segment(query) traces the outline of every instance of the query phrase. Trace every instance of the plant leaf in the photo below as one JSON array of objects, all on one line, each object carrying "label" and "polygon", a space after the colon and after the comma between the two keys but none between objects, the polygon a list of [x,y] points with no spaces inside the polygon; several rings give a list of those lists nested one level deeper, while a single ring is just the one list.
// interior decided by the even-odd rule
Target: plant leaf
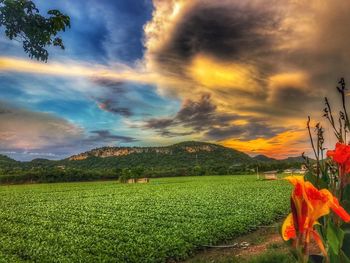
[{"label": "plant leaf", "polygon": [[327,232],[327,239],[330,247],[335,255],[338,255],[343,242],[345,232],[340,228],[335,227],[333,223],[331,222],[328,223]]}]

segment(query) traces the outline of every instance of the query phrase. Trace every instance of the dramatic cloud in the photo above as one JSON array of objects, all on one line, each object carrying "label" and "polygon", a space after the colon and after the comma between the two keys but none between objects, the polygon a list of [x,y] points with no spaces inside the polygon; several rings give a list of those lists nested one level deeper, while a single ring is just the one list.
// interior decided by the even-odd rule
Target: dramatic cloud
[{"label": "dramatic cloud", "polygon": [[[222,60],[239,61],[245,62],[250,59],[263,55],[271,51],[270,47],[276,45],[274,36],[278,33],[281,18],[276,14],[275,5],[257,5],[255,0],[243,4],[235,1],[155,1],[156,12],[164,12],[161,6],[166,4],[160,2],[168,2],[168,5],[173,5],[168,12],[174,13],[178,9],[180,13],[176,21],[172,26],[173,28],[171,33],[165,41],[154,50],[149,50],[153,59],[170,71],[177,71],[180,63],[190,63],[193,58],[199,54],[204,54],[215,57]],[[151,48],[154,41],[160,41],[154,35],[156,33],[158,38],[161,32],[153,32],[158,29],[159,31],[166,29],[166,23],[162,28],[157,22],[153,21],[148,24],[148,28],[153,26],[153,30],[150,29],[146,44],[147,47]],[[155,18],[166,14],[156,13]]]},{"label": "dramatic cloud", "polygon": [[[177,127],[190,128],[191,130],[182,134],[184,135],[201,132],[207,129],[216,123],[221,121],[217,119],[224,116],[217,116],[215,110],[216,112],[216,106],[212,102],[209,94],[205,94],[200,97],[199,101],[194,101],[190,99],[184,101],[182,106],[179,112],[172,118],[157,118],[149,119],[144,126],[145,128],[154,129],[158,131],[161,134],[168,136],[177,136],[180,134],[177,132],[170,132],[169,128],[173,127]],[[229,117],[229,120],[232,120],[232,117]]]},{"label": "dramatic cloud", "polygon": [[94,98],[97,102],[100,109],[125,117],[131,117],[133,114],[130,108],[125,106],[121,106],[122,102],[126,100],[124,95],[128,92],[123,85],[125,83],[118,81],[114,81],[107,79],[95,78],[93,82],[98,85],[105,88],[105,92],[104,92],[98,97]]},{"label": "dramatic cloud", "polygon": [[[341,58],[340,65],[333,65],[340,54],[347,56],[348,45],[345,45],[339,31],[346,30],[348,23],[347,19],[337,15],[336,10],[343,10],[350,6],[339,0],[321,4],[317,1],[238,1],[234,0],[216,1],[172,1],[154,1],[155,7],[153,18],[145,27],[147,52],[145,58],[149,68],[166,76],[185,80],[188,84],[164,86],[170,94],[175,93],[182,97],[193,97],[204,91],[210,92],[216,105],[222,110],[267,117],[272,117],[271,121],[280,122],[280,118],[289,117],[296,118],[301,105],[306,112],[314,113],[319,105],[316,100],[325,95],[344,71],[345,59]],[[336,28],[335,32],[326,24],[325,20]],[[329,35],[333,36],[327,41],[324,37]],[[293,100],[293,98],[303,98],[303,100]]]},{"label": "dramatic cloud", "polygon": [[205,135],[208,139],[213,140],[222,140],[226,138],[229,138],[243,141],[248,140],[259,138],[269,138],[273,137],[286,130],[286,128],[279,127],[275,127],[268,124],[266,120],[261,122],[257,119],[252,119],[246,118],[247,124],[238,124],[232,123],[230,127],[227,124],[227,127],[219,127],[210,129]]},{"label": "dramatic cloud", "polygon": [[96,134],[92,136],[91,136],[86,139],[85,138],[85,142],[98,142],[100,143],[102,141],[107,143],[116,142],[121,142],[128,143],[138,141],[134,138],[126,136],[122,136],[111,134],[110,131],[106,130],[97,130],[95,131],[91,131],[92,134]]},{"label": "dramatic cloud", "polygon": [[[350,59],[349,40],[346,33],[350,24],[350,20],[344,12],[350,8],[350,3],[339,0],[330,2],[310,1],[241,1],[235,0],[213,1],[192,1],[170,0],[168,1],[154,1],[155,7],[153,18],[145,27],[146,36],[145,40],[146,52],[145,57],[147,68],[177,80],[185,80],[182,84],[169,85],[159,84],[160,90],[167,94],[177,94],[180,98],[194,99],[204,92],[210,92],[212,104],[216,106],[216,112],[237,116],[245,121],[246,125],[232,125],[233,119],[229,124],[222,121],[204,132],[203,137],[218,141],[226,136],[225,144],[251,152],[257,152],[252,148],[257,142],[270,150],[269,155],[280,155],[278,148],[297,143],[299,148],[290,151],[303,151],[309,147],[301,138],[301,134],[305,135],[305,120],[308,114],[320,121],[324,95],[334,102],[336,93],[334,87],[339,77],[350,75],[349,64]],[[167,124],[167,129],[179,121],[179,117],[169,119],[150,120],[148,124]],[[261,147],[260,152],[268,153]]]},{"label": "dramatic cloud", "polygon": [[[267,121],[262,119],[246,116],[242,116],[234,114],[230,114],[218,111],[216,106],[212,102],[210,94],[203,94],[197,102],[189,99],[185,100],[180,110],[174,117],[170,118],[169,117],[156,119],[156,118],[147,120],[144,127],[149,129],[153,129],[163,136],[168,137],[175,137],[201,133],[206,140],[221,140],[227,138],[234,138],[238,140],[249,140],[259,138],[269,138],[274,136],[286,130],[281,127],[276,127],[269,125]],[[176,130],[186,131],[188,132],[179,132]]]},{"label": "dramatic cloud", "polygon": [[132,116],[132,113],[130,109],[125,107],[120,107],[118,106],[118,102],[117,100],[105,99],[103,100],[101,100],[99,104],[100,109],[108,111],[112,113],[121,115],[125,117],[128,117]]},{"label": "dramatic cloud", "polygon": [[197,132],[201,131],[209,126],[216,121],[217,116],[215,114],[216,106],[211,102],[209,94],[203,94],[199,101],[193,101],[189,99],[184,101],[182,107],[175,117],[175,121],[184,125],[184,127],[189,127],[193,128]]}]

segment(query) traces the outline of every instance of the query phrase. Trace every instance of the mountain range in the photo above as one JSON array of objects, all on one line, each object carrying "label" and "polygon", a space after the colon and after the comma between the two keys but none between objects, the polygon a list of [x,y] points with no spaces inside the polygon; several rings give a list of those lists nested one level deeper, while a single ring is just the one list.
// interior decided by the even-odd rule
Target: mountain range
[{"label": "mountain range", "polygon": [[69,157],[63,160],[55,161],[44,159],[35,159],[29,162],[22,162],[16,161],[4,155],[0,155],[0,168],[21,166],[28,167],[50,167],[57,166],[62,167],[87,168],[121,168],[141,166],[148,168],[163,167],[188,167],[198,165],[205,167],[227,167],[268,163],[272,164],[285,163],[299,163],[303,162],[302,157],[291,157],[281,160],[274,159],[263,155],[259,155],[252,157],[244,153],[234,149],[211,143],[191,141],[188,141],[167,146],[159,147],[104,147],[95,149]]},{"label": "mountain range", "polygon": [[204,175],[221,175],[244,174],[255,173],[258,167],[259,172],[271,170],[283,170],[287,168],[299,168],[303,162],[302,157],[292,157],[282,160],[273,159],[263,155],[252,157],[244,153],[234,149],[211,143],[190,141],[189,141],[162,147],[104,147],[95,149],[69,157],[65,159],[56,161],[44,159],[35,159],[29,162],[22,162],[14,160],[4,155],[0,155],[0,184],[46,182],[90,181],[95,180],[119,179],[145,177],[160,177]]}]

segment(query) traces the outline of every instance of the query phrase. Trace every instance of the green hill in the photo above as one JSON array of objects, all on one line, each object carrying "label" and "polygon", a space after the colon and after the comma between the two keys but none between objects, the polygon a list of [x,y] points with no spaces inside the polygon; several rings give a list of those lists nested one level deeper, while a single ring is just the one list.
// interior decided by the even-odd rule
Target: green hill
[{"label": "green hill", "polygon": [[277,161],[277,159],[271,158],[267,156],[263,155],[256,155],[258,156],[254,156],[253,159],[259,162],[272,162]]},{"label": "green hill", "polygon": [[95,149],[69,158],[61,161],[56,164],[61,165],[66,165],[67,167],[84,168],[122,168],[137,167],[141,166],[148,169],[181,168],[185,168],[199,166],[206,168],[213,167],[225,167],[238,166],[251,163],[252,159],[249,155],[233,149],[218,145],[209,143],[190,141],[163,147],[107,147]]},{"label": "green hill", "polygon": [[[296,157],[289,157],[285,159],[283,159],[283,161],[290,162],[304,162],[304,158],[302,156],[298,156]],[[310,161],[314,161],[314,160],[310,158]]]},{"label": "green hill", "polygon": [[114,179],[126,176],[160,177],[177,176],[208,175],[245,174],[253,173],[257,167],[259,171],[276,170],[282,170],[288,168],[299,168],[303,161],[298,157],[288,158],[284,160],[278,160],[264,156],[257,156],[253,158],[246,154],[237,150],[219,145],[205,142],[188,141],[168,146],[156,147],[104,147],[91,150],[59,161],[55,161],[44,159],[35,159],[29,162],[19,162],[0,154],[0,183],[45,182],[72,181],[79,181],[109,179]]},{"label": "green hill", "polygon": [[11,167],[20,166],[21,163],[17,161],[12,159],[5,155],[1,155],[0,153],[0,169],[7,167]]},{"label": "green hill", "polygon": [[0,154],[0,163],[7,163],[16,162],[16,161],[12,159],[5,155]]}]

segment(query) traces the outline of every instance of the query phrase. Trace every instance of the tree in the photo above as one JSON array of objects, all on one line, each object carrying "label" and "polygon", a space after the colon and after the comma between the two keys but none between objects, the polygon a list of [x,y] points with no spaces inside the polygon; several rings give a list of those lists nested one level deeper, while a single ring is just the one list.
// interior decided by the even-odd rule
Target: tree
[{"label": "tree", "polygon": [[142,166],[139,166],[131,170],[131,178],[132,178],[136,179],[141,178],[144,173],[144,169],[145,170]]},{"label": "tree", "polygon": [[131,178],[131,170],[128,168],[123,168],[121,174],[120,178],[119,176],[119,181],[122,183],[126,183],[128,180],[129,179]]},{"label": "tree", "polygon": [[70,17],[61,13],[59,10],[48,10],[48,18],[41,15],[33,2],[29,0],[0,0],[0,27],[4,26],[6,36],[11,40],[16,40],[22,42],[24,51],[32,58],[46,62],[49,54],[46,48],[49,46],[56,46],[64,49],[65,47],[61,38],[56,35],[61,31],[65,31],[67,27],[70,28]]}]

